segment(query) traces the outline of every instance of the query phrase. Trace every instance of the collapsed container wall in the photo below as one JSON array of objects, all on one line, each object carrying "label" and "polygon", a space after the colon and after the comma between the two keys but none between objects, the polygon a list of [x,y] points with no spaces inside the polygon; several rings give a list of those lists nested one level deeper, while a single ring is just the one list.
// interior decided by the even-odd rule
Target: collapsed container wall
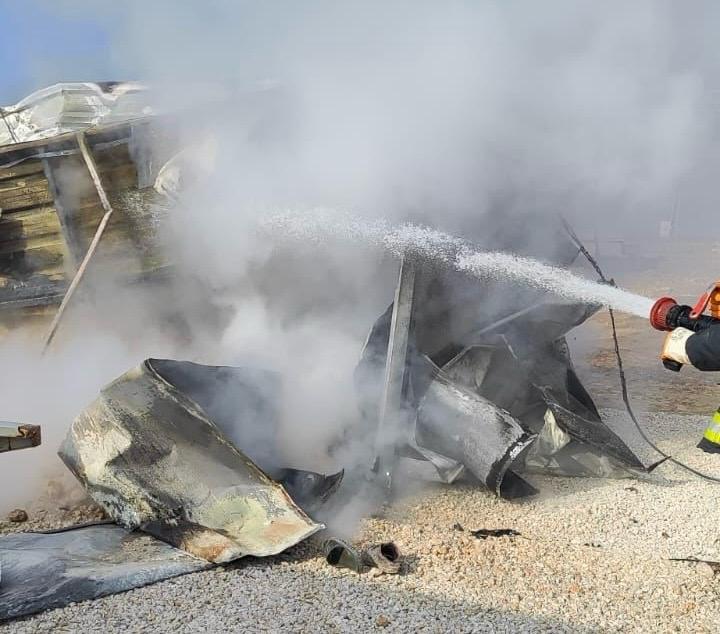
[{"label": "collapsed container wall", "polygon": [[[87,249],[104,213],[98,194],[80,152],[75,134],[65,134],[55,138],[0,147],[0,323],[9,318],[8,311],[28,311],[59,302]],[[128,280],[146,275],[165,266],[153,239],[156,220],[152,214],[157,196],[151,188],[153,164],[148,158],[152,124],[148,121],[137,121],[85,132],[87,143],[96,161],[101,179],[114,210],[93,264],[93,270],[100,273],[118,272]]]}]

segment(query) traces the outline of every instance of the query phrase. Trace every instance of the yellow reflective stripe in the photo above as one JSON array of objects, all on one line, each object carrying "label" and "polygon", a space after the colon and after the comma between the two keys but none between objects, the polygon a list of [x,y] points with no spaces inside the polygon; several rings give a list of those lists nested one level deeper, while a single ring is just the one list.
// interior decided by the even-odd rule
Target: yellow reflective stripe
[{"label": "yellow reflective stripe", "polygon": [[703,435],[705,439],[711,442],[716,444],[720,444],[720,417],[716,420],[717,413],[713,418],[713,422],[706,428]]},{"label": "yellow reflective stripe", "polygon": [[720,410],[718,412],[717,410],[713,416],[712,421],[712,422],[718,424],[720,424]]}]

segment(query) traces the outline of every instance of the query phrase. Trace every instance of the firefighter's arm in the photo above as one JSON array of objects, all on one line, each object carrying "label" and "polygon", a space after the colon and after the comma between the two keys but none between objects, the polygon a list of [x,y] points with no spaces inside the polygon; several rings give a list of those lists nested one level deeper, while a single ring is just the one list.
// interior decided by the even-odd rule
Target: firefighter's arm
[{"label": "firefighter's arm", "polygon": [[688,337],[685,346],[687,355],[691,364],[700,370],[707,371],[720,371],[720,324],[714,324]]},{"label": "firefighter's arm", "polygon": [[708,371],[720,371],[720,324],[716,324],[696,333],[684,328],[676,328],[667,335],[663,348],[662,359],[670,359],[682,364],[691,364],[699,370]]}]

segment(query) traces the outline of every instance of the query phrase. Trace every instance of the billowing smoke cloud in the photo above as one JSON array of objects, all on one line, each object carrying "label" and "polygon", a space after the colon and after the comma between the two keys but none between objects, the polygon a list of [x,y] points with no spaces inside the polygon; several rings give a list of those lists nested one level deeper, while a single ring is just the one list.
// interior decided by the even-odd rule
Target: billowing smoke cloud
[{"label": "billowing smoke cloud", "polygon": [[[692,12],[674,2],[558,2],[540,8],[529,3],[401,2],[387,3],[151,3],[126,3],[107,19],[115,24],[114,54],[140,76],[162,87],[171,107],[185,106],[195,113],[195,128],[218,128],[235,158],[224,156],[245,199],[266,203],[281,201],[353,205],[370,214],[425,217],[434,224],[465,224],[484,212],[559,211],[584,218],[599,229],[612,218],[635,218],[634,229],[671,214],[675,197],[710,148],[708,138],[714,131],[718,62],[709,25],[717,22],[718,11],[711,2],[696,4]],[[286,94],[285,107],[266,114],[276,135],[253,144],[246,103],[239,95],[260,81],[275,80]],[[200,109],[203,93],[210,95],[210,87],[229,96],[225,108]]]},{"label": "billowing smoke cloud", "polygon": [[[670,218],[675,199],[683,200],[689,184],[704,194],[682,208],[683,232],[717,225],[708,211],[718,200],[710,168],[717,125],[713,99],[719,61],[713,50],[718,11],[714,3],[638,2],[391,2],[125,2],[115,5],[75,0],[57,4],[60,12],[94,17],[110,31],[114,65],[102,79],[138,78],[154,86],[159,109],[174,113],[189,147],[203,148],[201,164],[186,172],[182,199],[165,226],[167,245],[179,270],[178,305],[193,334],[183,346],[162,348],[179,356],[210,363],[255,364],[279,369],[284,375],[285,448],[288,461],[302,467],[333,466],[324,451],[354,414],[352,370],[369,325],[390,301],[396,269],[392,261],[365,247],[278,244],[257,232],[258,218],[277,210],[319,206],[359,212],[369,217],[419,221],[482,241],[498,218],[524,212],[567,215],[581,230],[610,235],[656,235],[658,221]],[[198,290],[224,318],[211,327],[188,297]],[[144,330],[153,326],[146,313],[129,321]],[[102,331],[117,334],[118,327],[108,315]],[[698,184],[698,166],[708,178]]]}]

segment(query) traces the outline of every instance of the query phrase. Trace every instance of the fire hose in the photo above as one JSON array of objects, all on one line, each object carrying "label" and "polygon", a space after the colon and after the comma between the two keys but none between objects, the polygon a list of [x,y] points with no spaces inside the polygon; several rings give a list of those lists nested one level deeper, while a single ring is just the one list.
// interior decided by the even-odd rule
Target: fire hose
[{"label": "fire hose", "polygon": [[[665,297],[658,300],[653,307],[650,314],[651,324],[658,329],[668,330],[670,325],[668,318],[677,320],[677,327],[684,323],[691,323],[694,327],[689,329],[694,330],[701,329],[701,323],[706,328],[709,324],[708,319],[712,319],[715,324],[715,317],[700,314],[708,303],[716,299],[720,301],[720,289],[718,292],[710,291],[703,295],[696,306],[688,311],[690,307],[678,305],[674,299]],[[664,462],[670,462],[700,478],[720,484],[720,477],[716,477],[697,470],[665,453],[652,441],[639,422],[632,408],[629,397],[626,378],[619,346],[616,324],[613,309],[608,307],[611,324],[612,335],[623,401],[628,415],[642,438],[662,459],[648,467],[648,473]],[[565,230],[570,238],[597,273],[602,282],[615,286],[614,280],[606,278],[598,263],[587,250],[565,219],[561,217],[561,221]],[[703,301],[705,302],[699,313],[693,313]],[[683,310],[674,309],[673,304]],[[705,318],[698,322],[699,317]],[[658,328],[659,324],[666,327]]]}]

